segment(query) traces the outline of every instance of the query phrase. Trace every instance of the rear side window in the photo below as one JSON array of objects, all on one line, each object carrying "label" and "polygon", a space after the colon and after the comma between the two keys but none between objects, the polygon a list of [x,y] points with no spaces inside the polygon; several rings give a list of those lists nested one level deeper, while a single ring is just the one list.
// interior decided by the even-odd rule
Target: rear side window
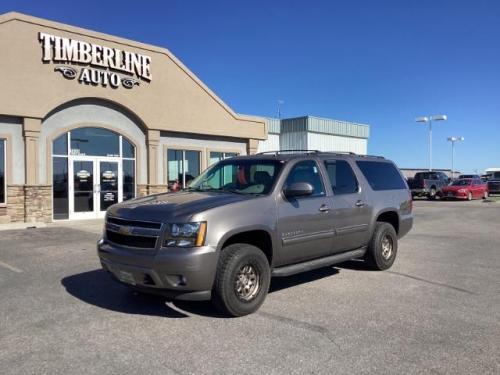
[{"label": "rear side window", "polygon": [[388,162],[364,161],[356,161],[356,163],[362,172],[372,189],[376,191],[389,190],[406,189],[406,185],[399,172],[393,164]]},{"label": "rear side window", "polygon": [[334,160],[330,161],[325,161],[325,165],[330,183],[333,191],[335,195],[350,194],[358,192],[358,182],[351,167],[347,161],[341,160]]}]

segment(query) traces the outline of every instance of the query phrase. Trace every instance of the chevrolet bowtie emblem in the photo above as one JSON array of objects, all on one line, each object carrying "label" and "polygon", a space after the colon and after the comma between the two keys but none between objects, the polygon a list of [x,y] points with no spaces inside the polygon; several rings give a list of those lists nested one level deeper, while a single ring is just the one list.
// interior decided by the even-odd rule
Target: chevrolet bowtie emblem
[{"label": "chevrolet bowtie emblem", "polygon": [[118,232],[121,234],[126,235],[130,235],[132,231],[131,232],[131,228],[126,226],[123,226],[119,228]]}]

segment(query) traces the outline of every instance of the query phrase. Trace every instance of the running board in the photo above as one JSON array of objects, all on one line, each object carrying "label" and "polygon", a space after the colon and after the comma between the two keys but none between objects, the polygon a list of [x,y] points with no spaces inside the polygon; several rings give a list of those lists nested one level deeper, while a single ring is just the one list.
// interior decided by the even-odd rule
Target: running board
[{"label": "running board", "polygon": [[272,269],[272,277],[284,277],[299,273],[305,272],[311,270],[328,266],[361,257],[366,253],[366,247],[362,247],[357,249],[338,254],[333,255],[312,260],[287,266],[280,267]]}]

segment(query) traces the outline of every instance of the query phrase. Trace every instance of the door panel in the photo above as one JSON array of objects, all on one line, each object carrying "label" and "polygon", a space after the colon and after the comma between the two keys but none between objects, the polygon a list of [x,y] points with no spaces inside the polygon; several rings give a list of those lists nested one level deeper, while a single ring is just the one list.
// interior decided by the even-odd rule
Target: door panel
[{"label": "door panel", "polygon": [[94,189],[94,162],[92,161],[75,160],[73,163],[73,213],[89,213],[94,212],[95,208]]},{"label": "door panel", "polygon": [[321,207],[330,207],[331,203],[327,196],[286,200],[288,199],[280,199],[278,210],[279,218],[278,225],[279,233],[282,243],[282,250],[280,258],[280,263],[284,264],[291,263],[314,258],[326,255],[331,252],[333,234],[332,217],[331,211],[320,211]]},{"label": "door panel", "polygon": [[359,193],[340,195],[332,197],[332,205],[333,225],[335,229],[335,236],[333,242],[333,252],[340,252],[357,248],[367,244],[369,235],[369,225],[371,210],[372,209],[367,203],[364,194]]},{"label": "door panel", "polygon": [[283,188],[294,183],[309,183],[313,189],[311,196],[288,198],[281,194],[278,200],[278,232],[281,240],[282,248],[278,262],[282,262],[282,264],[298,262],[303,260],[315,258],[329,254],[332,246],[333,229],[331,219],[331,199],[326,195],[325,185],[321,171],[315,160],[306,160],[297,162],[293,165],[288,175]]},{"label": "door panel", "polygon": [[106,211],[107,208],[119,201],[119,185],[118,162],[99,161],[99,186],[98,193],[99,205],[100,211]]},{"label": "door panel", "polygon": [[367,203],[365,194],[359,187],[359,183],[352,167],[347,160],[337,159],[327,159],[324,163],[330,185],[333,193],[332,200],[332,208],[333,224],[335,231],[335,235],[332,247],[332,252],[340,252],[357,248],[366,244],[368,240],[368,230],[370,219],[371,208]]}]

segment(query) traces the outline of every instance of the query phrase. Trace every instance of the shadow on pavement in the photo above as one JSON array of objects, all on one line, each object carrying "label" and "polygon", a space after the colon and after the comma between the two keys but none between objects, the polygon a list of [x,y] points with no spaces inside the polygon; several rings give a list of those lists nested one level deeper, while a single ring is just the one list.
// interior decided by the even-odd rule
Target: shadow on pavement
[{"label": "shadow on pavement", "polygon": [[[86,303],[108,310],[130,314],[135,314],[173,318],[185,318],[192,314],[209,317],[220,318],[225,318],[226,316],[218,312],[209,301],[199,302],[175,301],[171,302],[172,307],[166,304],[168,300],[164,297],[139,293],[133,291],[115,281],[103,270],[99,269],[66,277],[60,281],[67,292],[76,298]],[[295,286],[335,275],[340,272],[337,268],[327,267],[287,277],[277,278],[272,278],[269,293],[277,292]]]}]

